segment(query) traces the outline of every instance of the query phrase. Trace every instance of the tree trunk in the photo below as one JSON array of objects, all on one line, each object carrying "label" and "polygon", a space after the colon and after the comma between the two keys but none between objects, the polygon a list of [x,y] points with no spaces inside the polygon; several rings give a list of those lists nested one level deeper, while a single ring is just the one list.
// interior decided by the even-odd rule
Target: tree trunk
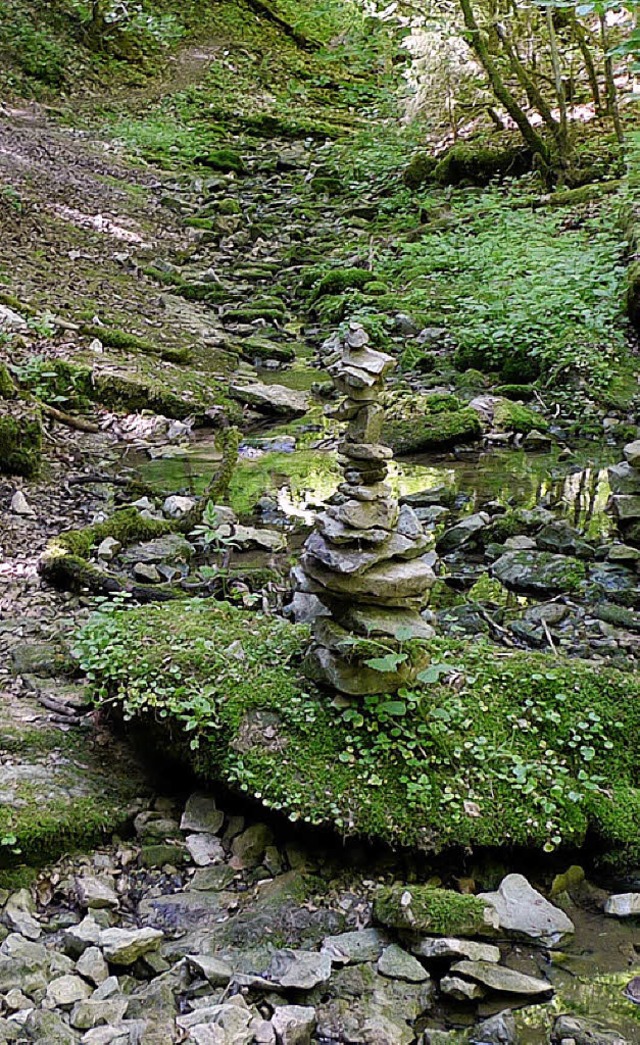
[{"label": "tree trunk", "polygon": [[569,165],[570,159],[570,148],[566,96],[554,23],[552,9],[549,5],[546,9],[546,20],[549,39],[550,53],[560,118],[556,138],[561,166],[566,169]]},{"label": "tree trunk", "polygon": [[617,90],[613,73],[613,66],[609,51],[609,41],[605,15],[600,15],[601,40],[604,56],[604,65],[607,105],[607,111],[612,120],[617,139],[620,144],[624,141],[624,133],[619,112]]},{"label": "tree trunk", "polygon": [[586,35],[575,14],[572,14],[569,23],[571,32],[581,52],[590,87],[591,92],[597,116],[603,115],[603,107],[602,98],[595,65]]},{"label": "tree trunk", "polygon": [[468,40],[488,78],[492,89],[497,98],[517,125],[525,141],[542,162],[545,179],[549,182],[550,172],[550,156],[548,147],[529,121],[526,114],[508,89],[490,53],[473,11],[471,0],[459,0],[468,36]]}]

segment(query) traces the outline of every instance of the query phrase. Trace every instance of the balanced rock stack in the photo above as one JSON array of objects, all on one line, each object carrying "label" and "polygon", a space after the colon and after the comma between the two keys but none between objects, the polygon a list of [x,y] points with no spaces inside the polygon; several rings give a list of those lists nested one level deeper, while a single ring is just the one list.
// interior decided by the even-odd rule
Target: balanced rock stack
[{"label": "balanced rock stack", "polygon": [[[415,513],[409,506],[400,506],[386,480],[392,450],[380,443],[385,412],[379,400],[388,372],[396,365],[391,356],[371,348],[366,330],[353,322],[345,338],[327,364],[338,392],[345,397],[330,415],[348,424],[339,450],[344,479],[330,505],[316,517],[314,530],[305,543],[299,566],[294,569],[292,577],[295,590],[316,594],[331,614],[315,620],[312,646],[305,660],[305,671],[313,679],[351,696],[393,691],[410,681],[420,666],[400,652],[393,670],[377,670],[364,662],[369,659],[396,652],[408,638],[430,638],[434,632],[419,614],[434,580],[435,555]],[[354,643],[355,638],[368,638],[375,644],[362,654]]]},{"label": "balanced rock stack", "polygon": [[640,545],[640,440],[627,444],[624,448],[624,461],[609,468],[608,473],[612,495],[610,504],[617,521],[620,532],[626,541],[633,545]]}]

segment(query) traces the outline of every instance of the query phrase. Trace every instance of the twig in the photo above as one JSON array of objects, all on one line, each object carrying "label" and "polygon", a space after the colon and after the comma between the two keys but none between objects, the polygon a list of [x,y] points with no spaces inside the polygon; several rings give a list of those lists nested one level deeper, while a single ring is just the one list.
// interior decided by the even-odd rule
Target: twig
[{"label": "twig", "polygon": [[508,630],[496,622],[484,608],[478,605],[476,608],[481,618],[485,620],[489,625],[501,638],[505,645],[514,648],[515,644],[511,638]]},{"label": "twig", "polygon": [[542,621],[543,629],[550,647],[554,655],[558,657],[558,651],[556,646],[551,635],[547,622],[543,619]]}]

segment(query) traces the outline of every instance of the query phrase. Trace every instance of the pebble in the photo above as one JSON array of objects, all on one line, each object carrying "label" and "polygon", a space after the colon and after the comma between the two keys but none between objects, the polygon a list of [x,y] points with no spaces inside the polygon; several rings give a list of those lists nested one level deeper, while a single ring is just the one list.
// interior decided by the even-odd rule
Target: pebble
[{"label": "pebble", "polygon": [[13,495],[11,501],[11,511],[15,514],[27,517],[35,517],[36,513],[32,506],[29,503],[26,497],[22,491],[18,490]]}]

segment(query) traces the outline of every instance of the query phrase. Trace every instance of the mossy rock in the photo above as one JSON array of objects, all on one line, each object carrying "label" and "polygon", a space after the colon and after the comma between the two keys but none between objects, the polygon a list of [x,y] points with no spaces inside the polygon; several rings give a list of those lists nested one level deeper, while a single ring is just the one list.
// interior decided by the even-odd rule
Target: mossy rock
[{"label": "mossy rock", "polygon": [[[426,852],[437,852],[452,847],[583,846],[588,838],[588,855],[596,856],[593,838],[601,839],[607,851],[640,858],[637,826],[617,805],[622,791],[637,809],[640,755],[640,679],[630,673],[558,657],[504,650],[498,659],[494,648],[475,638],[473,645],[434,638],[423,646],[434,668],[433,679],[414,685],[411,700],[369,697],[343,714],[305,678],[299,667],[309,642],[308,628],[207,600],[188,601],[94,616],[74,643],[82,668],[92,674],[95,699],[138,725],[145,748],[151,742],[187,763],[206,784],[222,783],[295,820]],[[445,680],[455,671],[456,687]]]},{"label": "mossy rock", "polygon": [[403,182],[406,187],[413,190],[420,188],[424,184],[433,180],[434,174],[441,158],[432,156],[428,153],[420,152],[415,155],[403,172]]},{"label": "mossy rock", "polygon": [[30,477],[37,473],[41,462],[42,440],[42,426],[40,413],[36,405],[18,399],[12,400],[0,399],[0,473]]},{"label": "mossy rock", "polygon": [[178,363],[185,363],[190,357],[190,350],[185,347],[175,347],[159,345],[148,340],[114,327],[86,324],[81,327],[81,331],[85,336],[99,339],[105,346],[116,349],[153,356],[157,356],[165,360]]},{"label": "mossy rock", "polygon": [[503,384],[497,386],[494,390],[494,394],[516,402],[520,400],[526,402],[534,398],[534,390],[532,386],[528,384]]},{"label": "mossy rock", "polygon": [[0,363],[0,399],[14,399],[17,393],[16,387],[7,368],[4,364]]},{"label": "mossy rock", "polygon": [[640,261],[634,261],[629,268],[626,299],[627,314],[636,332],[640,333]]},{"label": "mossy rock", "polygon": [[385,426],[384,439],[397,454],[409,454],[441,449],[459,443],[477,440],[482,434],[482,426],[477,412],[469,407],[419,416],[407,421],[390,421]]},{"label": "mossy rock", "polygon": [[505,398],[496,405],[494,413],[494,426],[500,430],[525,434],[535,430],[542,431],[548,429],[549,425],[545,418],[539,413],[521,404]]},{"label": "mossy rock", "polygon": [[457,185],[464,183],[485,186],[496,178],[517,177],[531,170],[533,155],[529,149],[521,147],[511,147],[504,149],[499,149],[482,146],[476,146],[466,143],[458,143],[450,148],[438,163],[434,173],[435,180],[440,186]]},{"label": "mossy rock", "polygon": [[446,936],[474,936],[487,930],[491,924],[491,909],[480,899],[472,895],[461,894],[450,890],[419,885],[394,884],[393,886],[379,888],[375,894],[373,912],[375,921],[387,927]]},{"label": "mossy rock", "polygon": [[347,268],[343,269],[335,269],[324,274],[316,284],[312,297],[313,302],[322,297],[339,295],[350,289],[362,289],[377,279],[376,275],[368,270],[357,268]]},{"label": "mossy rock", "polygon": [[219,148],[195,156],[193,161],[195,165],[202,166],[224,173],[234,173],[240,175],[245,173],[245,166],[240,154],[231,148]]}]

